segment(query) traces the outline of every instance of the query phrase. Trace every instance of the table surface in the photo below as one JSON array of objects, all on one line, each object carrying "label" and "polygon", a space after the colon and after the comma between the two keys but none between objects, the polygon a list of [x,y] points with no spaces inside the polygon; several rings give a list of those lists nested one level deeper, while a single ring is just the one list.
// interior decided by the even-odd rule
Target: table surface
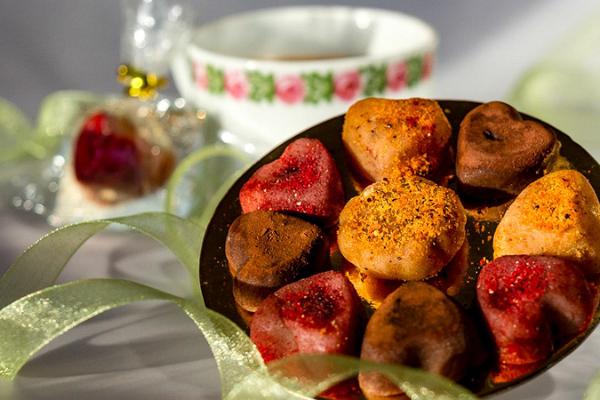
[{"label": "table surface", "polygon": [[[218,373],[209,349],[192,322],[175,306],[159,302],[147,302],[128,306],[105,313],[83,324],[49,344],[25,366],[13,383],[0,382],[0,398],[28,399],[85,398],[89,400],[108,398],[149,399],[175,398],[180,399],[216,399],[220,397]],[[548,49],[548,43],[557,38],[598,5],[582,0],[567,2],[554,0],[544,2],[532,1],[517,18],[507,12],[497,16],[502,25],[491,19],[487,31],[481,21],[465,24],[452,15],[440,20],[438,28],[443,33],[436,96],[448,98],[468,98],[479,100],[502,98],[518,76]],[[108,276],[135,280],[172,291],[186,292],[185,273],[168,251],[151,241],[135,234],[105,233],[93,238],[77,253],[60,278],[61,282],[77,279]],[[577,350],[549,371],[510,392],[495,396],[495,400],[524,399],[570,400],[580,399],[587,384],[600,367],[600,330],[597,329]],[[0,273],[28,246],[50,229],[42,220],[0,206]],[[11,68],[10,80],[29,79],[17,65],[19,58],[13,58],[0,68]],[[474,44],[456,57],[462,38],[473,34],[471,28],[476,29],[477,39]],[[520,7],[521,2],[509,1],[501,3]],[[479,19],[487,14],[475,13]]]}]

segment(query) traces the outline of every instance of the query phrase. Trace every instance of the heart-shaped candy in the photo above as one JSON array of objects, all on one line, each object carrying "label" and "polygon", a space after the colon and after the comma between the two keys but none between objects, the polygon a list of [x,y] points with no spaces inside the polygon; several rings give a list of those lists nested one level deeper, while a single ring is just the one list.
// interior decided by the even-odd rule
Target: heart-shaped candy
[{"label": "heart-shaped candy", "polygon": [[456,172],[462,189],[469,194],[476,196],[488,196],[492,194],[515,196],[528,184],[543,174],[545,168],[558,152],[558,142],[553,132],[542,124],[534,121],[524,120],[516,110],[507,104],[495,101],[478,106],[469,112],[461,123],[458,138],[457,149]]},{"label": "heart-shaped candy", "polygon": [[393,179],[398,176],[414,174],[432,179],[439,178],[450,157],[449,146],[452,133],[452,129],[444,112],[436,101],[427,99],[417,98],[395,100],[378,98],[368,98],[357,102],[350,107],[345,116],[342,138],[349,163],[358,180],[367,184],[387,178]]},{"label": "heart-shaped candy", "polygon": [[586,329],[591,321],[595,302],[584,276],[577,266],[566,260],[554,257],[521,255],[500,257],[485,266],[479,274],[477,286],[477,295],[479,303],[498,348],[499,362],[503,364],[521,365],[538,363],[550,356],[556,342],[562,343]]},{"label": "heart-shaped candy", "polygon": [[338,243],[341,254],[350,262],[363,271],[381,279],[400,280],[420,280],[437,274],[457,254],[465,239],[466,216],[458,195],[453,191],[422,178],[413,176],[390,180],[384,179],[369,186],[346,204],[339,217]]},{"label": "heart-shaped candy", "polygon": [[[422,282],[408,282],[390,294],[372,316],[367,325],[361,348],[361,359],[381,363],[400,364],[423,369],[456,380],[462,378],[478,350],[477,339],[473,334],[465,315],[455,303],[434,287]],[[382,374],[371,372],[361,372],[359,376],[360,386],[368,399],[399,399],[402,391]]]},{"label": "heart-shaped candy", "polygon": [[227,237],[225,249],[230,272],[234,280],[234,297],[238,305],[248,311],[254,312],[264,298],[283,286],[310,275],[321,269],[327,258],[328,244],[324,233],[318,226],[298,218],[274,212],[260,210],[240,215],[231,225]]},{"label": "heart-shaped candy", "polygon": [[506,255],[517,255],[521,254],[557,256],[573,261],[587,274],[600,274],[600,204],[592,186],[582,174],[574,170],[563,170],[548,174],[532,183],[524,189],[507,210],[495,231],[493,245],[495,258]]},{"label": "heart-shaped candy", "polygon": [[331,223],[336,221],[344,204],[344,197],[341,178],[337,167],[332,157],[320,140],[303,138],[295,141],[288,145],[280,158],[259,168],[242,187],[239,194],[240,203],[244,213],[259,210],[282,211],[303,214],[321,219],[327,223]]},{"label": "heart-shaped candy", "polygon": [[283,287],[268,297],[257,310],[252,319],[250,327],[250,336],[266,363],[296,353],[335,353],[352,354],[356,352],[358,339],[360,335],[361,303],[352,285],[341,272],[328,271],[298,281]]}]

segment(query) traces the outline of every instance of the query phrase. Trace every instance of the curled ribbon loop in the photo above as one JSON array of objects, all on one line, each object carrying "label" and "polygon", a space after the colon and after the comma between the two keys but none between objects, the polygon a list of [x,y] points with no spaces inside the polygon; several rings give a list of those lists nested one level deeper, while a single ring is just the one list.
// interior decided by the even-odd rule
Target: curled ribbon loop
[{"label": "curled ribbon loop", "polygon": [[107,310],[137,301],[148,300],[165,300],[175,303],[195,322],[211,347],[220,372],[223,397],[230,400],[253,399],[301,399],[316,395],[330,386],[365,369],[382,372],[399,385],[413,399],[475,399],[466,390],[441,377],[397,365],[389,366],[366,363],[355,358],[329,355],[297,355],[272,363],[266,368],[259,354],[247,335],[229,319],[206,308],[198,288],[195,297],[187,299],[130,281],[111,279],[95,279],[78,281],[52,286],[68,260],[86,240],[112,223],[122,224],[153,238],[168,247],[189,272],[194,287],[198,287],[197,258],[204,230],[202,225],[165,213],[149,213],[114,219],[88,222],[60,228],[43,237],[20,257],[0,280],[1,303],[4,307],[0,311],[0,376],[12,379],[28,359],[51,340],[84,321]]}]

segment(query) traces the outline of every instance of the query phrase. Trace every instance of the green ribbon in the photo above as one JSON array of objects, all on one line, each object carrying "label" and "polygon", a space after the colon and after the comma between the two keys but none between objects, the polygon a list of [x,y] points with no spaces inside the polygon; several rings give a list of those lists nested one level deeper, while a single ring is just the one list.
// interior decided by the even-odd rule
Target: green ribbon
[{"label": "green ribbon", "polygon": [[70,133],[76,120],[81,117],[82,113],[89,108],[99,103],[104,98],[89,92],[77,91],[60,91],[47,96],[42,103],[38,116],[37,124],[34,128],[27,117],[13,104],[0,98],[0,137],[2,144],[0,151],[0,163],[4,164],[31,159],[44,159],[55,153],[62,137]]},{"label": "green ribbon", "polygon": [[596,374],[596,375],[592,380],[585,392],[583,396],[583,400],[596,400],[600,399],[600,372]]},{"label": "green ribbon", "polygon": [[[91,279],[76,281],[50,287],[21,298],[0,311],[0,330],[2,334],[0,348],[0,375],[9,378],[14,378],[17,372],[31,356],[54,338],[81,323],[105,311],[138,301],[151,300],[167,300],[179,306],[196,324],[206,337],[214,354],[221,356],[218,365],[221,374],[224,378],[224,390],[228,391],[248,373],[264,368],[260,359],[249,343],[238,339],[243,333],[231,321],[216,313],[206,309],[202,303],[197,300],[184,299],[156,289],[130,281],[113,279]],[[236,349],[229,355],[232,349]]]},{"label": "green ribbon", "polygon": [[279,383],[284,385],[310,397],[316,396],[333,385],[356,375],[360,372],[375,372],[382,373],[403,390],[412,400],[451,399],[471,400],[476,399],[474,395],[447,379],[435,376],[422,370],[396,365],[370,362],[353,357],[337,355],[311,354],[306,355],[296,355],[272,362],[267,366],[271,376],[275,376]]},{"label": "green ribbon", "polygon": [[146,213],[128,217],[124,217],[80,223],[59,228],[44,236],[22,254],[0,279],[0,307],[3,307],[21,297],[54,284],[67,262],[85,241],[112,223],[123,225],[140,232],[156,240],[168,248],[187,269],[195,293],[201,296],[198,278],[197,257],[203,236],[204,228],[196,223],[165,213]]},{"label": "green ribbon", "polygon": [[[223,398],[234,400],[249,399],[300,399],[315,395],[330,386],[365,369],[379,371],[387,375],[414,399],[475,399],[465,390],[444,378],[402,366],[369,364],[354,358],[328,355],[299,355],[272,363],[266,368],[259,354],[247,335],[230,320],[206,308],[199,292],[191,299],[185,299],[135,282],[113,279],[81,280],[51,287],[69,259],[86,240],[112,223],[125,225],[158,241],[169,248],[190,273],[193,285],[197,287],[199,280],[197,273],[197,258],[204,230],[200,224],[165,213],[149,213],[134,216],[82,223],[60,228],[45,236],[27,250],[11,267],[0,280],[0,292],[3,307],[0,311],[0,376],[12,379],[28,359],[51,340],[84,321],[107,310],[137,301],[148,300],[165,300],[176,304],[195,322],[211,347],[220,373]],[[303,372],[302,365],[311,367]]]},{"label": "green ribbon", "polygon": [[[188,218],[199,219],[203,224],[207,223],[218,203],[250,162],[249,156],[230,146],[214,144],[202,148],[193,152],[180,162],[172,174],[167,184],[164,209],[170,213],[176,213],[176,203],[178,188],[182,186],[183,179],[189,174],[201,163],[205,164],[200,171],[203,176],[192,177],[197,182],[193,187],[197,188],[193,195],[185,194],[181,197],[192,197],[199,199],[187,214]],[[208,165],[210,161],[223,157],[232,159],[230,163],[220,163],[213,165]],[[226,177],[224,181],[211,196],[209,184],[222,181],[222,177]],[[214,176],[219,174],[223,176]]]}]

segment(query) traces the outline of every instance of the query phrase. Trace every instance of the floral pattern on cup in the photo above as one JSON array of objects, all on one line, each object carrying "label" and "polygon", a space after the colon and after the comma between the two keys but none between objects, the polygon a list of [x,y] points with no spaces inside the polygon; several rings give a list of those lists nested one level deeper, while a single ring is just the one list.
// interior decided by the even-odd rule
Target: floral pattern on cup
[{"label": "floral pattern on cup", "polygon": [[334,77],[334,89],[336,96],[343,100],[349,101],[353,99],[357,96],[360,91],[361,87],[361,76],[359,72],[360,71],[352,70],[340,74]]},{"label": "floral pattern on cup", "polygon": [[332,72],[324,73],[318,72],[302,73],[302,78],[306,84],[307,90],[304,100],[305,103],[315,104],[324,101],[330,102],[332,100],[334,91],[333,74]]},{"label": "floral pattern on cup", "polygon": [[289,104],[293,104],[299,102],[303,100],[305,95],[305,87],[304,82],[299,76],[295,75],[283,75],[276,80],[276,94],[279,99],[285,103]]},{"label": "floral pattern on cup", "polygon": [[250,92],[249,99],[255,102],[263,102],[261,101],[271,102],[274,100],[276,91],[274,75],[269,73],[265,73],[258,71],[248,71],[247,74],[250,85]]},{"label": "floral pattern on cup", "polygon": [[206,66],[201,63],[198,63],[194,65],[194,76],[195,82],[198,87],[202,89],[207,89],[208,87],[208,78]]},{"label": "floral pattern on cup", "polygon": [[433,64],[433,54],[427,53],[423,55],[416,55],[407,59],[388,63],[378,63],[366,65],[361,68],[339,72],[325,71],[310,71],[300,74],[289,74],[278,75],[257,70],[225,70],[215,65],[199,63],[194,64],[193,77],[198,87],[212,94],[227,96],[240,101],[262,102],[271,103],[277,101],[290,105],[302,103],[313,104],[332,101],[336,99],[349,103],[361,96],[376,96],[388,91],[396,92],[430,78]]},{"label": "floral pattern on cup", "polygon": [[245,74],[241,71],[227,71],[224,75],[224,83],[225,89],[233,98],[238,99],[243,99],[247,97],[249,89],[249,85]]},{"label": "floral pattern on cup", "polygon": [[429,53],[428,53],[423,56],[422,74],[422,78],[424,79],[428,79],[431,75],[432,70],[433,66],[433,54]]},{"label": "floral pattern on cup", "polygon": [[394,91],[398,91],[404,88],[406,84],[406,64],[403,62],[400,62],[389,65],[386,72],[387,78],[387,85],[390,90]]}]

